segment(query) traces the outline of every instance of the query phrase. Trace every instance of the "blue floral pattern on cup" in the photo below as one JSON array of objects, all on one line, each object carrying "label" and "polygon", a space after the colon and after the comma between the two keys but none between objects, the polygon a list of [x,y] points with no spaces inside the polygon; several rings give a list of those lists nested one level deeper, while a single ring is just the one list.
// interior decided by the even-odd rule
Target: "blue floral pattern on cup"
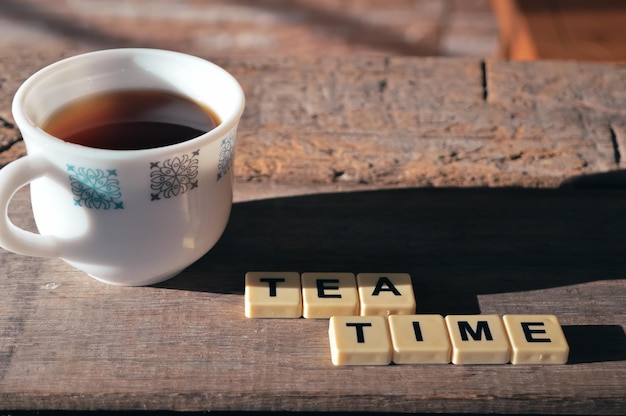
[{"label": "blue floral pattern on cup", "polygon": [[219,181],[221,177],[227,174],[232,164],[234,156],[234,142],[236,132],[234,130],[230,133],[221,141],[218,165],[218,169],[217,180]]},{"label": "blue floral pattern on cup", "polygon": [[107,170],[79,167],[67,164],[67,168],[71,189],[74,196],[74,205],[94,209],[100,209],[105,210],[112,209],[124,209],[123,201],[121,201],[121,192],[115,169]]},{"label": "blue floral pattern on cup", "polygon": [[156,192],[151,193],[151,200],[154,201],[164,198],[170,198],[178,196],[198,187],[198,178],[199,149],[189,154],[174,157],[164,161],[152,162],[150,164],[151,189]]}]

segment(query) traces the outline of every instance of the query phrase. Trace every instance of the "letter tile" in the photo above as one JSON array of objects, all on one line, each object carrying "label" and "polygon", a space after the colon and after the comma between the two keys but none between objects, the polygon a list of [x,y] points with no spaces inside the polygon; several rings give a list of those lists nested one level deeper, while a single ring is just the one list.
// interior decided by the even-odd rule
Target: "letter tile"
[{"label": "letter tile", "polygon": [[501,318],[496,315],[449,315],[445,318],[450,337],[452,349],[452,363],[457,364],[504,364],[509,362],[510,348],[508,338]]},{"label": "letter tile", "polygon": [[302,296],[300,280],[300,274],[297,272],[248,272],[245,276],[245,316],[248,318],[300,318],[302,315]]},{"label": "letter tile", "polygon": [[359,273],[357,276],[357,285],[359,293],[360,303],[360,315],[365,316],[377,315],[384,316],[403,314],[415,314],[416,305],[411,278],[410,274],[404,273],[390,273],[386,274],[368,273]]},{"label": "letter tile", "polygon": [[308,272],[301,275],[303,303],[303,316],[306,318],[329,318],[334,315],[340,315],[347,316],[358,315],[359,306],[359,302],[355,276],[353,273],[316,273]]},{"label": "letter tile", "polygon": [[442,315],[426,314],[424,315],[393,315],[388,317],[389,326],[393,349],[393,356],[392,361],[397,364],[446,364],[450,362],[451,350],[450,342],[446,324]]},{"label": "letter tile", "polygon": [[557,317],[553,315],[504,315],[502,319],[508,334],[512,350],[510,360],[512,364],[566,364],[569,354],[569,346]]},{"label": "letter tile", "polygon": [[363,317],[359,316],[332,316],[329,321],[329,335],[332,363],[337,366],[350,365],[386,365],[391,363],[392,349],[388,329],[387,319],[380,316]]}]

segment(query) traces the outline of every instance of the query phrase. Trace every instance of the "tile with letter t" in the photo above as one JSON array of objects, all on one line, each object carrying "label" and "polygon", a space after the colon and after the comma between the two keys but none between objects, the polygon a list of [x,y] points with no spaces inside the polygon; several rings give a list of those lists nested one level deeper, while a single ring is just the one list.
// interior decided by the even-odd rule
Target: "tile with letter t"
[{"label": "tile with letter t", "polygon": [[569,346],[556,316],[552,315],[504,315],[502,319],[508,334],[511,346],[511,364],[566,364],[569,354]]},{"label": "tile with letter t", "polygon": [[448,329],[452,348],[452,363],[457,364],[505,364],[509,362],[510,356],[510,348],[507,334],[501,318],[496,315],[449,315],[445,318]]},{"label": "tile with letter t", "polygon": [[329,318],[335,315],[340,315],[347,316],[358,315],[359,305],[359,301],[355,275],[347,272],[339,273],[331,273],[327,272],[321,273],[308,272],[302,273],[301,278],[303,302],[303,316],[306,318]]},{"label": "tile with letter t", "polygon": [[302,299],[300,275],[298,272],[248,272],[245,276],[245,316],[248,318],[300,318],[302,315]]},{"label": "tile with letter t", "polygon": [[384,316],[403,314],[415,314],[416,304],[411,277],[408,273],[390,273],[386,274],[368,273],[359,273],[357,276],[357,285],[359,293],[360,303],[360,315],[365,316],[377,315]]},{"label": "tile with letter t", "polygon": [[332,363],[337,366],[350,365],[387,365],[391,363],[392,351],[388,328],[387,319],[381,316],[332,316],[329,321],[329,337]]},{"label": "tile with letter t", "polygon": [[422,315],[393,315],[388,318],[393,350],[393,356],[392,361],[397,364],[446,364],[450,362],[451,348],[446,324],[442,315],[430,314]]}]

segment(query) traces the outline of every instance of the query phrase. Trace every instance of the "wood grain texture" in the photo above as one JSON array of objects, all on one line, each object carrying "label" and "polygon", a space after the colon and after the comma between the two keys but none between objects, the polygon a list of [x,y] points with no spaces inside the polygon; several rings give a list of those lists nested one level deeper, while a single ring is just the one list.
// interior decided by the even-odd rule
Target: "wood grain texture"
[{"label": "wood grain texture", "polygon": [[[103,409],[252,410],[546,413],[565,414],[623,414],[626,366],[625,305],[626,282],[622,277],[626,262],[626,250],[620,242],[626,226],[623,220],[624,199],[621,191],[489,189],[408,189],[277,198],[236,204],[226,234],[214,250],[178,277],[155,287],[117,288],[99,284],[57,260],[29,259],[2,252],[3,287],[0,401],[6,409]],[[554,313],[560,318],[572,350],[568,366],[403,366],[336,368],[330,362],[326,320],[277,320],[245,319],[243,313],[243,275],[250,270],[341,271],[408,271],[413,277],[418,313]],[[16,223],[29,225],[28,215],[17,213]],[[17,206],[27,206],[27,194],[19,193]]]},{"label": "wood grain texture", "polygon": [[[626,99],[621,89],[626,82],[626,68],[622,66],[568,62],[523,62],[483,61],[476,59],[357,57],[297,58],[267,58],[213,57],[215,61],[230,71],[242,82],[247,98],[247,106],[239,131],[235,170],[238,183],[264,183],[287,187],[321,186],[336,190],[423,186],[499,186],[556,187],[573,177],[620,169],[626,129]],[[4,164],[25,153],[10,114],[10,101],[19,83],[38,68],[59,58],[59,53],[3,52],[0,69],[6,79],[0,86],[0,118],[5,121],[1,130],[5,151],[0,153],[0,163]]]},{"label": "wood grain texture", "polygon": [[239,181],[334,185],[337,189],[403,186],[504,186],[554,187],[573,176],[607,171],[617,168],[613,136],[624,124],[624,97],[613,89],[626,81],[626,70],[622,67],[569,63],[518,63],[464,59],[352,58],[348,60],[330,59],[282,61],[275,67],[271,61],[250,63],[227,61],[222,63],[242,79],[250,104],[242,126],[236,172]]},{"label": "wood grain texture", "polygon": [[[214,59],[240,78],[249,99],[236,154],[236,200],[228,227],[218,246],[178,277],[152,287],[120,288],[99,284],[57,259],[28,258],[0,251],[0,409],[149,410],[261,410],[561,414],[624,414],[626,378],[626,267],[624,178],[619,153],[624,136],[624,67],[556,62],[514,63],[468,59],[371,58],[221,58]],[[244,273],[253,270],[382,272],[408,272],[413,277],[418,313],[556,314],[560,319],[571,347],[570,363],[563,366],[400,366],[335,368],[331,365],[326,320],[260,320],[244,318]],[[0,115],[9,121],[8,98],[24,76],[55,56],[24,56],[17,61],[0,60],[2,72]],[[27,190],[20,190],[11,205],[11,217],[16,224],[34,230]],[[16,139],[8,153],[21,147],[17,130],[9,126],[7,136]]]}]

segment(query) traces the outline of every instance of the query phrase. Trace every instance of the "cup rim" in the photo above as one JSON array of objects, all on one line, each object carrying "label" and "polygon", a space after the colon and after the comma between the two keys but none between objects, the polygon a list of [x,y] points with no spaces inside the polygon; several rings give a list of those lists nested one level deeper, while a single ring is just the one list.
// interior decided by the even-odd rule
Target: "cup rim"
[{"label": "cup rim", "polygon": [[[22,132],[22,137],[29,136],[45,142],[46,146],[60,147],[64,150],[79,154],[87,154],[90,158],[99,155],[103,157],[128,158],[165,152],[184,152],[187,148],[198,147],[202,143],[219,139],[236,128],[243,113],[245,105],[245,97],[242,87],[234,76],[218,65],[204,58],[180,52],[162,49],[148,48],[114,48],[88,52],[72,56],[59,60],[40,69],[28,77],[20,86],[16,92],[12,104],[12,113],[17,126]],[[23,106],[29,92],[39,80],[60,68],[71,64],[75,61],[87,59],[97,56],[120,54],[130,56],[148,55],[182,59],[209,66],[232,81],[236,104],[236,111],[224,117],[220,117],[220,124],[213,129],[198,136],[178,143],[157,147],[138,149],[111,149],[91,147],[65,141],[46,132],[25,114]]]}]

